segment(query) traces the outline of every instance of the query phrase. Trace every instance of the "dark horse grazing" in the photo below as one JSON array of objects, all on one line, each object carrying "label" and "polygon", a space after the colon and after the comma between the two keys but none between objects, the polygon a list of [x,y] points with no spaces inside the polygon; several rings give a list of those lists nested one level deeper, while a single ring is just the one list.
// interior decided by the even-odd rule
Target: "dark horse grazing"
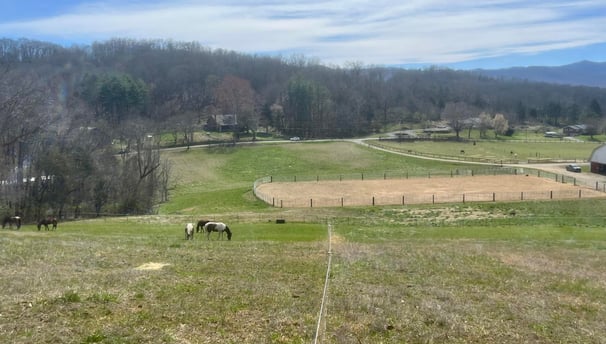
[{"label": "dark horse grazing", "polygon": [[194,236],[194,228],[193,223],[187,223],[186,227],[185,228],[185,232],[186,240],[193,240]]},{"label": "dark horse grazing", "polygon": [[211,222],[208,220],[200,220],[197,222],[196,231],[197,232],[199,232],[203,230],[206,223]]},{"label": "dark horse grazing", "polygon": [[6,226],[7,224],[12,230],[12,226],[15,225],[17,229],[20,229],[21,225],[21,217],[17,216],[5,216],[3,220],[2,226],[3,230]]},{"label": "dark horse grazing", "polygon": [[38,221],[37,227],[40,232],[42,226],[44,226],[47,231],[49,230],[49,225],[52,225],[52,229],[55,230],[57,229],[57,219],[54,217],[48,217],[48,218]]},{"label": "dark horse grazing", "polygon": [[207,222],[204,226],[204,230],[206,231],[207,235],[207,239],[210,240],[210,236],[211,232],[218,232],[219,234],[219,238],[223,239],[223,232],[227,233],[227,237],[229,241],[230,239],[231,241],[232,233],[230,229],[225,223],[219,222]]}]

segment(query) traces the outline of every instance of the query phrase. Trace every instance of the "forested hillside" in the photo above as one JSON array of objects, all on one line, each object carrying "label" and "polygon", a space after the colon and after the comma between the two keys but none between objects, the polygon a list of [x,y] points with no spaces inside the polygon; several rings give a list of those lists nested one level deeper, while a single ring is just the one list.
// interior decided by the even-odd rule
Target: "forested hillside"
[{"label": "forested hillside", "polygon": [[[510,125],[533,123],[552,125],[586,123],[597,129],[602,128],[606,89],[498,80],[470,73],[443,69],[408,70],[351,63],[346,66],[326,66],[304,57],[282,57],[254,56],[202,46],[196,43],[154,40],[142,41],[120,39],[67,48],[44,42],[0,39],[0,179],[2,183],[1,210],[7,214],[19,214],[30,220],[48,215],[151,212],[155,203],[166,199],[171,168],[161,160],[157,145],[150,138],[162,133],[177,132],[188,138],[221,115],[233,115],[236,121],[232,127],[234,141],[242,135],[266,131],[279,135],[295,135],[306,138],[345,137],[364,135],[401,124],[422,126],[431,121],[443,120],[458,123],[481,114],[492,118],[497,114],[507,119]],[[128,154],[116,154],[114,142],[120,142]]]},{"label": "forested hillside", "polygon": [[560,66],[554,66],[550,67],[544,66],[515,67],[502,69],[490,70],[474,70],[476,73],[497,78],[525,80],[540,82],[545,82],[557,84],[578,85],[590,86],[606,88],[606,62],[602,62],[581,61],[576,63]]}]

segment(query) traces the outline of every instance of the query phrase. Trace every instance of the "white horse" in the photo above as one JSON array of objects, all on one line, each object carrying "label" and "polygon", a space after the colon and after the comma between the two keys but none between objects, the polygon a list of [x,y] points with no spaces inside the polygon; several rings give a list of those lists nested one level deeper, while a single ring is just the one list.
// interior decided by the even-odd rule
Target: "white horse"
[{"label": "white horse", "polygon": [[223,238],[223,232],[227,233],[227,239],[231,241],[232,233],[230,229],[225,223],[219,222],[209,222],[204,225],[204,229],[207,235],[207,239],[210,240],[210,236],[211,232],[218,232],[220,240],[221,239]]},{"label": "white horse", "polygon": [[192,223],[187,223],[185,230],[186,240],[193,240],[194,234],[194,224]]}]

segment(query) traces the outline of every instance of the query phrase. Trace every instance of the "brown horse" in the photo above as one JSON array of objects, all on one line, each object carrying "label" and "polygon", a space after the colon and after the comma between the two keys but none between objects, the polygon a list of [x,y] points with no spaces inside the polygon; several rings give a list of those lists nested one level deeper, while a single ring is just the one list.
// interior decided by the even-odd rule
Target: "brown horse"
[{"label": "brown horse", "polygon": [[204,225],[209,222],[211,222],[208,220],[200,220],[197,222],[196,231],[198,233],[204,229]]},{"label": "brown horse", "polygon": [[42,226],[44,226],[47,231],[49,230],[49,225],[52,225],[52,229],[55,230],[57,229],[57,219],[54,217],[47,217],[46,219],[42,219],[39,221],[38,222],[37,227],[40,232]]},{"label": "brown horse", "polygon": [[18,230],[21,226],[21,217],[17,216],[5,216],[2,223],[2,228],[4,229],[7,224],[11,230],[14,224]]}]

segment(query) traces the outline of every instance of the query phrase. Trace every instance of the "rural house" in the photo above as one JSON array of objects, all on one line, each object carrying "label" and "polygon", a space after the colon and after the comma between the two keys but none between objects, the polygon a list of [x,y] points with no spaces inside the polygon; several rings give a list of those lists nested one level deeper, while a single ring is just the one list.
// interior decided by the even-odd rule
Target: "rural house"
[{"label": "rural house", "polygon": [[591,173],[606,174],[606,144],[604,144],[594,149],[590,157],[590,161]]},{"label": "rural house", "polygon": [[238,126],[237,120],[237,116],[234,114],[226,114],[220,115],[210,116],[207,121],[204,127],[204,130],[211,131],[217,131],[221,132],[228,131],[233,131]]},{"label": "rural house", "polygon": [[572,136],[585,134],[587,130],[587,125],[581,124],[577,124],[579,125],[571,125],[567,126],[562,129],[564,135],[567,136]]}]

